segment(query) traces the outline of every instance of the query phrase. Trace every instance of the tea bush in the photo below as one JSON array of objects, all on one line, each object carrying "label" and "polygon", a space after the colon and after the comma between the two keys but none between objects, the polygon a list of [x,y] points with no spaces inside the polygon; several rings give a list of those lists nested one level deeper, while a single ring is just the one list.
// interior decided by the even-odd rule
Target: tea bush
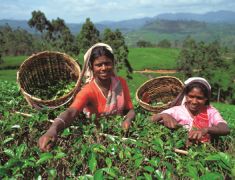
[{"label": "tea bush", "polygon": [[[39,112],[30,108],[25,101],[19,91],[15,83],[11,83],[4,81],[0,81],[0,100],[1,104],[0,111],[0,179],[7,179],[93,179],[210,179],[230,179],[235,178],[235,144],[234,140],[235,136],[234,130],[235,126],[234,119],[235,113],[234,106],[228,106],[227,110],[220,108],[221,104],[215,104],[221,112],[223,117],[228,121],[231,131],[230,135],[219,139],[215,144],[211,144],[193,145],[187,149],[188,155],[177,154],[174,150],[176,148],[181,149],[185,149],[185,143],[187,139],[187,132],[182,128],[175,131],[172,131],[158,124],[154,124],[149,121],[149,117],[151,114],[141,109],[134,99],[136,118],[128,132],[123,132],[121,128],[122,117],[118,116],[105,119],[100,119],[98,124],[94,122],[94,117],[87,119],[82,115],[73,123],[71,127],[64,130],[60,135],[56,145],[51,152],[41,152],[37,145],[37,141],[42,134],[47,130],[51,123],[48,120],[56,117],[66,107],[55,110],[51,110],[45,109]],[[26,117],[16,111],[32,114],[32,117]]]}]

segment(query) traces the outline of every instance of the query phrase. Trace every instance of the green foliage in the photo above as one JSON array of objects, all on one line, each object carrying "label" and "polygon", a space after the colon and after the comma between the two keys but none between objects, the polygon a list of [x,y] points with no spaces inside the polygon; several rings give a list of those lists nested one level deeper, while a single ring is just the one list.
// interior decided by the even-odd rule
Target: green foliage
[{"label": "green foliage", "polygon": [[38,11],[34,11],[32,12],[32,16],[30,20],[29,19],[28,24],[30,27],[34,27],[37,30],[42,33],[44,30],[45,32],[45,30],[50,28],[50,23],[47,19],[44,13],[39,10]]},{"label": "green foliage", "polygon": [[60,97],[62,97],[70,92],[75,86],[75,82],[72,82],[60,80],[60,81],[53,83],[53,84],[49,82],[50,83],[44,83],[42,88],[41,86],[37,87],[29,88],[28,91],[29,94],[34,96],[35,97],[45,100],[54,100]]},{"label": "green foliage", "polygon": [[16,77],[17,71],[15,70],[0,70],[0,80],[6,80],[12,82],[16,82]]},{"label": "green foliage", "polygon": [[[29,107],[20,92],[15,83],[11,83],[4,81],[0,81],[0,101],[2,105],[0,108],[0,128],[1,132],[0,141],[0,179],[21,179],[26,177],[29,179],[62,179],[66,178],[71,179],[176,179],[234,179],[235,156],[234,151],[235,145],[233,140],[235,137],[235,113],[233,105],[217,104],[213,104],[218,108],[222,115],[227,121],[231,131],[230,136],[222,137],[216,145],[206,144],[192,146],[188,149],[189,155],[183,155],[174,152],[174,148],[184,149],[187,133],[183,128],[172,131],[158,124],[153,124],[149,122],[149,113],[142,110],[134,99],[134,104],[136,112],[136,117],[129,131],[125,133],[121,129],[121,123],[124,119],[119,116],[107,118],[101,118],[98,124],[94,122],[94,118],[88,119],[80,117],[73,123],[71,127],[64,130],[59,137],[57,144],[51,152],[40,152],[37,146],[37,140],[45,131],[50,125],[49,119],[53,119],[65,109],[63,108],[56,110],[44,110],[40,112],[34,110]],[[14,112],[17,111],[31,113],[33,117],[25,117]]]},{"label": "green foliage", "polygon": [[29,26],[34,28],[40,32],[41,32],[42,37],[41,47],[46,49],[49,50],[65,51],[66,53],[73,54],[78,54],[79,52],[78,47],[77,49],[75,38],[72,34],[69,29],[66,25],[63,19],[57,18],[56,20],[52,20],[51,22],[47,19],[43,12],[39,11],[34,11],[33,10],[31,19],[28,22]]},{"label": "green foliage", "polygon": [[209,23],[193,21],[177,21],[161,20],[152,21],[147,23],[141,28],[134,30],[125,33],[125,37],[128,47],[135,47],[137,42],[140,40],[150,41],[152,44],[156,44],[163,39],[167,39],[172,42],[175,42],[174,44],[172,43],[172,47],[181,47],[182,43],[187,36],[190,36],[198,41],[203,41],[209,43],[218,40],[224,46],[228,47],[228,49],[234,51],[235,49],[235,35],[234,37],[235,26],[234,24],[216,23]]},{"label": "green foliage", "polygon": [[99,32],[89,18],[87,18],[85,23],[83,25],[80,32],[77,37],[78,46],[79,48],[83,53],[87,51],[91,46],[100,41],[99,34]]},{"label": "green foliage", "polygon": [[222,50],[218,41],[215,41],[209,44],[202,42],[197,43],[195,40],[188,36],[185,40],[177,62],[177,66],[178,70],[185,74],[186,78],[194,76],[198,76],[206,78],[210,83],[213,89],[212,97],[215,101],[215,99],[231,102],[235,101],[233,96],[234,86],[234,81],[235,77],[234,73],[231,73],[235,70],[232,68],[235,64],[233,61],[228,63],[222,56]]},{"label": "green foliage", "polygon": [[170,48],[171,46],[171,42],[169,40],[165,39],[161,40],[157,45],[159,47],[166,48]]},{"label": "green foliage", "polygon": [[6,69],[4,70],[9,69],[15,69],[19,68],[20,64],[25,60],[26,60],[27,56],[3,56],[2,58],[4,62],[1,65],[0,63],[0,68],[1,70]]},{"label": "green foliage", "polygon": [[172,49],[160,48],[129,48],[129,50],[128,59],[134,70],[139,70],[150,69],[154,70],[165,69],[175,69],[176,67],[176,60],[179,54],[179,51],[180,50],[171,48]]},{"label": "green foliage", "polygon": [[5,43],[3,39],[3,34],[0,30],[0,64],[2,64],[4,62],[2,58],[2,54],[4,45]]},{"label": "green foliage", "polygon": [[153,45],[151,42],[143,40],[139,40],[136,44],[137,47],[152,47]]},{"label": "green foliage", "polygon": [[35,49],[34,43],[33,45],[34,40],[33,36],[25,30],[21,29],[12,30],[10,26],[7,25],[3,27],[0,27],[0,41],[3,41],[1,42],[0,43],[0,50],[2,55],[23,55],[21,54],[27,55],[32,53]]},{"label": "green foliage", "polygon": [[118,29],[115,31],[114,32],[109,29],[105,29],[104,31],[103,38],[103,42],[109,44],[112,48],[114,53],[115,59],[116,64],[115,64],[118,71],[124,67],[126,68],[127,78],[131,78],[130,73],[132,73],[132,69],[131,65],[128,60],[128,48],[125,43],[124,37],[120,31]]}]

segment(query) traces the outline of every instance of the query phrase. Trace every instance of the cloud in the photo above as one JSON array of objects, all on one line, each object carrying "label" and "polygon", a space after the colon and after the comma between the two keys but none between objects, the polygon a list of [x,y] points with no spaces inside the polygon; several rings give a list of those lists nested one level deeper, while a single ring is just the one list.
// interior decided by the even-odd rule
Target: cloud
[{"label": "cloud", "polygon": [[191,12],[192,13],[204,13],[209,11],[226,10],[230,10],[234,11],[235,7],[235,0],[173,0],[127,0],[82,0],[42,0],[38,1],[24,0],[1,0],[0,7],[0,19],[23,19],[28,20],[31,16],[31,12],[34,10],[39,10],[43,12],[49,20],[59,17],[63,19],[67,22],[74,22],[76,23],[85,21],[85,18],[90,17],[92,21],[96,22],[106,20],[113,20],[115,21],[143,17],[151,17],[161,13]]}]

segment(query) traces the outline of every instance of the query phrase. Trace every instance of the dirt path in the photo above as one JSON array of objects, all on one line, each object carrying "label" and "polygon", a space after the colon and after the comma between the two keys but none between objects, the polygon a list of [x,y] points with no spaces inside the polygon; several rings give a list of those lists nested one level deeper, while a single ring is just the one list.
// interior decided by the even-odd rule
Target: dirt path
[{"label": "dirt path", "polygon": [[132,71],[135,73],[151,73],[166,74],[172,74],[178,72],[175,70],[156,70],[144,69],[146,70],[138,71]]}]

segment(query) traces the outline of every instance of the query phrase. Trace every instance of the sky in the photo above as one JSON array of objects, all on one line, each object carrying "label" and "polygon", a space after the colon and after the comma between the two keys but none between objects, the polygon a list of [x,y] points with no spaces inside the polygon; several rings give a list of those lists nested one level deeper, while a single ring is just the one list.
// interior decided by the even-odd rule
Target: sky
[{"label": "sky", "polygon": [[31,13],[35,10],[39,10],[43,12],[48,20],[56,19],[58,17],[62,19],[67,23],[80,23],[84,22],[86,18],[90,18],[92,22],[111,21],[118,21],[136,18],[149,17],[153,17],[159,14],[166,13],[172,13],[185,12],[202,14],[207,12],[212,11],[226,10],[235,11],[235,0],[118,0],[58,0],[0,0],[0,19],[28,20],[31,18]]}]

